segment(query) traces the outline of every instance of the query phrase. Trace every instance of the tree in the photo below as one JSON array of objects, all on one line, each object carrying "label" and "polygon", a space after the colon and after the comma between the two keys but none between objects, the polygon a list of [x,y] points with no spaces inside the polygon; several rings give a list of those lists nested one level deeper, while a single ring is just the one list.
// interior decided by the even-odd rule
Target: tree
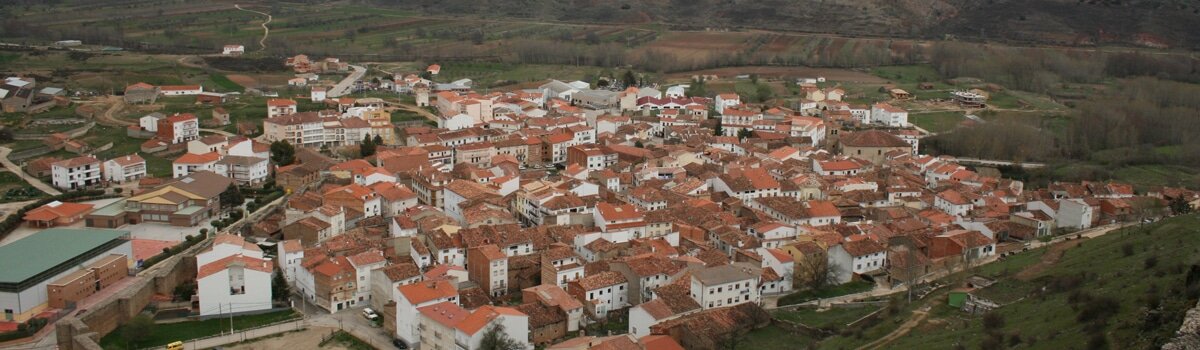
[{"label": "tree", "polygon": [[375,135],[373,139],[373,143],[377,146],[382,145],[384,144],[383,137],[382,139],[381,135]]},{"label": "tree", "polygon": [[295,159],[295,148],[285,140],[281,140],[271,143],[270,148],[271,159],[277,166],[284,166],[292,164]]},{"label": "tree", "polygon": [[585,34],[585,42],[590,45],[595,45],[600,44],[601,40],[597,33],[594,31],[589,31],[589,32]]},{"label": "tree", "polygon": [[744,140],[753,136],[753,132],[751,129],[747,128],[742,128],[737,131],[737,136],[739,140]]},{"label": "tree", "polygon": [[817,249],[812,252],[806,252],[800,260],[795,262],[795,279],[796,283],[814,290],[820,290],[828,286],[837,282],[836,277],[831,271],[826,251]]},{"label": "tree", "polygon": [[714,128],[714,130],[713,135],[718,136],[723,136],[723,129],[721,119],[717,119],[717,122]]},{"label": "tree", "polygon": [[637,86],[637,77],[632,70],[627,70],[622,77],[622,84],[626,87]]},{"label": "tree", "polygon": [[143,314],[139,314],[132,319],[126,324],[122,330],[121,335],[127,344],[127,348],[135,348],[136,345],[149,339],[153,334],[155,323],[150,317]]},{"label": "tree", "polygon": [[420,78],[427,80],[432,80],[433,77],[431,72],[427,70],[426,71],[422,71],[419,75]]},{"label": "tree", "polygon": [[290,288],[281,270],[276,269],[272,283],[272,296],[273,300],[280,301],[287,300],[290,294]]},{"label": "tree", "polygon": [[641,140],[637,140],[636,142],[635,140],[635,147],[640,148],[644,148],[644,144]]},{"label": "tree", "polygon": [[1172,212],[1176,215],[1182,215],[1187,214],[1192,212],[1192,208],[1190,204],[1182,195],[1174,198],[1168,204]]},{"label": "tree", "polygon": [[360,156],[365,158],[370,156],[374,154],[376,149],[374,142],[369,135],[365,135],[360,145]]},{"label": "tree", "polygon": [[697,79],[687,88],[686,95],[690,97],[705,97],[708,93],[706,89],[705,79]]},{"label": "tree", "polygon": [[496,323],[486,331],[481,340],[479,349],[484,350],[523,350],[524,347],[517,341],[509,337],[507,333],[504,332],[504,327],[501,323]]},{"label": "tree", "polygon": [[225,209],[239,206],[245,202],[245,199],[240,190],[235,184],[230,184],[224,192],[220,193],[219,198],[221,208]]},{"label": "tree", "polygon": [[758,84],[756,87],[756,96],[759,102],[765,102],[773,98],[774,93],[770,86],[766,84]]}]

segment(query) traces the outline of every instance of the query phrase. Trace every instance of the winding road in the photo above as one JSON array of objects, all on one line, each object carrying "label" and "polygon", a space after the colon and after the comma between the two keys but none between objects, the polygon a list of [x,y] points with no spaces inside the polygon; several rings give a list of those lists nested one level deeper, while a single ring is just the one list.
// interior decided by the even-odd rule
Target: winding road
[{"label": "winding road", "polygon": [[29,175],[23,171],[20,167],[7,158],[12,151],[12,149],[5,147],[0,147],[0,163],[9,171],[17,175],[34,187],[50,195],[58,195],[63,194],[59,190],[43,182],[37,178]]},{"label": "winding road", "polygon": [[239,10],[259,14],[267,17],[267,20],[261,24],[261,25],[264,30],[264,34],[259,43],[260,47],[260,51],[266,48],[265,42],[269,35],[269,28],[267,25],[272,22],[273,16],[267,13],[253,10],[245,9],[241,7],[237,4],[233,5]]},{"label": "winding road", "polygon": [[271,29],[265,24],[269,24],[276,17],[271,17],[271,13],[262,12],[251,10],[246,10],[246,8],[241,8],[241,5],[235,4],[232,6],[238,8],[238,10],[255,13],[262,14],[262,16],[266,16],[266,22],[263,22],[263,38],[258,39],[258,50],[262,50],[266,49],[266,37],[271,36]]}]

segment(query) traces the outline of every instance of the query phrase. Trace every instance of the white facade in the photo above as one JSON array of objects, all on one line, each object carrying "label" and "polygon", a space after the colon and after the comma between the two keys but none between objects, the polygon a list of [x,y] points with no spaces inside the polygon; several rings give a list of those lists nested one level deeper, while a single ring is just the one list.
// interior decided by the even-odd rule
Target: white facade
[{"label": "white facade", "polygon": [[[118,183],[122,183],[139,179],[147,176],[146,167],[146,162],[143,160],[133,162],[131,156],[127,156],[109,160],[103,164],[103,172],[105,180]],[[123,158],[125,159],[121,162],[117,162]]]},{"label": "white facade", "polygon": [[[270,309],[272,305],[271,298],[272,289],[271,284],[272,279],[271,273],[245,266],[242,264],[251,264],[252,262],[235,261],[218,272],[197,279],[200,316],[218,315],[222,314],[254,311]],[[258,259],[258,263],[270,266],[269,260]],[[226,260],[221,260],[213,263],[218,265]]]},{"label": "white facade", "polygon": [[71,164],[75,162],[63,161],[51,165],[52,179],[52,184],[59,189],[70,190],[76,190],[98,185],[101,180],[101,163],[98,161],[91,162],[84,164]]},{"label": "white facade", "polygon": [[1093,208],[1081,199],[1064,199],[1059,201],[1059,210],[1056,217],[1056,221],[1057,227],[1065,227],[1077,229],[1083,229],[1090,228],[1094,217]]},{"label": "white facade", "polygon": [[586,296],[585,303],[589,302],[594,304],[597,316],[604,317],[610,311],[628,307],[628,282],[621,282],[621,283],[586,291]]},{"label": "white facade", "polygon": [[906,127],[909,125],[908,120],[908,112],[890,105],[876,104],[871,108],[871,121],[877,124],[881,124],[892,127]]},{"label": "white facade", "polygon": [[[751,302],[757,304],[761,300],[757,283],[758,277],[747,273],[742,272],[740,278],[733,278],[713,283],[704,282],[696,274],[692,275],[690,286],[690,294],[704,309],[717,308]],[[741,272],[738,268],[728,265],[715,267],[709,269],[720,269]]]}]

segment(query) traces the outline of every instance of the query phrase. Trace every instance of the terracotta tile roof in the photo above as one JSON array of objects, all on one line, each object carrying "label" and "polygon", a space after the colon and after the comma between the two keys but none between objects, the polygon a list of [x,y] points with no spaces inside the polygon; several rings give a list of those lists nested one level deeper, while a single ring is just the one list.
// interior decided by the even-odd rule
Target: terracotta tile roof
[{"label": "terracotta tile roof", "polygon": [[630,220],[637,219],[642,217],[641,213],[637,211],[633,205],[627,204],[614,205],[606,202],[597,203],[596,208],[605,220]]},{"label": "terracotta tile roof", "polygon": [[89,212],[93,209],[94,205],[89,204],[55,201],[29,211],[24,215],[23,219],[27,221],[51,221],[59,218],[80,216]]},{"label": "terracotta tile roof", "polygon": [[454,303],[447,301],[423,307],[417,309],[420,314],[425,318],[439,323],[448,328],[453,328],[467,318],[471,313]]},{"label": "terracotta tile roof", "polygon": [[444,280],[435,280],[433,281],[427,281],[404,285],[398,287],[399,292],[412,304],[418,304],[437,299],[454,297],[458,295],[456,288],[448,281]]},{"label": "terracotta tile roof", "polygon": [[618,284],[627,283],[627,281],[623,275],[617,272],[609,271],[602,272],[586,276],[572,283],[578,283],[580,287],[587,291],[618,285]]},{"label": "terracotta tile roof", "polygon": [[222,157],[216,152],[210,152],[202,154],[187,153],[176,159],[173,163],[178,164],[203,164],[212,163],[217,161]]},{"label": "terracotta tile roof", "polygon": [[455,326],[456,329],[468,335],[473,335],[477,333],[494,320],[501,315],[516,316],[528,316],[518,310],[513,308],[485,305],[476,310],[464,320]]},{"label": "terracotta tile roof", "polygon": [[857,132],[845,134],[840,137],[839,141],[843,146],[858,147],[912,147],[902,139],[888,132],[877,130],[869,130],[867,131]]},{"label": "terracotta tile roof", "polygon": [[68,168],[75,168],[81,166],[100,162],[96,158],[89,156],[81,156],[61,161],[54,163],[53,166]]},{"label": "terracotta tile roof", "polygon": [[376,249],[372,249],[351,256],[347,259],[356,267],[360,267],[372,264],[381,263],[386,261],[382,252]]},{"label": "terracotta tile roof", "polygon": [[381,270],[388,279],[393,282],[405,280],[420,276],[421,272],[415,263],[409,262],[403,262],[405,263],[400,263],[389,265],[381,269]]},{"label": "terracotta tile roof", "polygon": [[197,279],[202,279],[218,272],[222,271],[231,266],[240,265],[247,269],[263,272],[269,274],[273,272],[273,262],[270,260],[251,257],[238,254],[239,255],[233,255],[213,261],[198,268]]},{"label": "terracotta tile roof", "polygon": [[864,256],[885,251],[885,247],[869,239],[852,241],[842,243],[843,248],[853,257]]}]

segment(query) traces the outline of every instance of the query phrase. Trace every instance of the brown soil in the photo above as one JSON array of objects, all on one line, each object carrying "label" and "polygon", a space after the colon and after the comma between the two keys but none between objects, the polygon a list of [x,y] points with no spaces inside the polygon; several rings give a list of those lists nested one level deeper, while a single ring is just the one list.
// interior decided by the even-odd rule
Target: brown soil
[{"label": "brown soil", "polygon": [[248,87],[252,88],[258,86],[258,80],[252,77],[246,75],[240,74],[231,74],[226,76],[228,79],[244,87]]},{"label": "brown soil", "polygon": [[1048,249],[1042,256],[1042,260],[1037,263],[1027,267],[1015,275],[1016,278],[1025,281],[1031,280],[1035,278],[1041,273],[1059,261],[1067,249],[1073,248],[1082,242],[1081,238],[1051,245]]},{"label": "brown soil", "polygon": [[[336,329],[335,328],[321,327],[310,327],[310,328],[297,332],[286,333],[281,336],[230,346],[226,346],[225,349],[234,350],[262,350],[285,349],[315,349],[321,341],[323,336],[327,336]],[[346,347],[331,343],[319,348],[330,350],[345,350]]]}]

